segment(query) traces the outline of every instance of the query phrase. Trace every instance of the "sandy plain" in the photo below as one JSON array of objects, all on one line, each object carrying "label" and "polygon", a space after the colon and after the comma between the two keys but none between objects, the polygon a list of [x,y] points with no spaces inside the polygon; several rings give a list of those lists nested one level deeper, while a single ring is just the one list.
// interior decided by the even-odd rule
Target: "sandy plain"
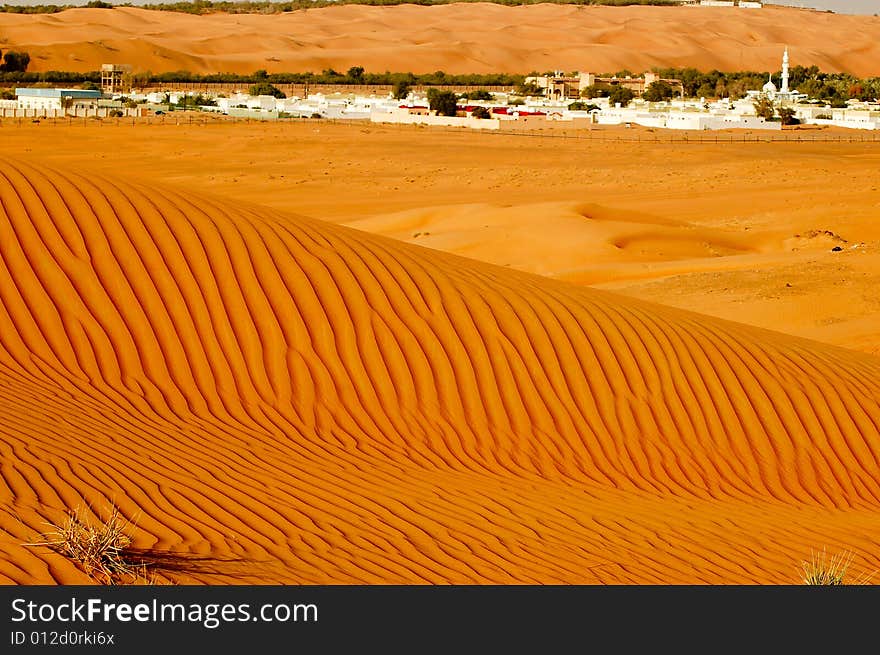
[{"label": "sandy plain", "polygon": [[853,549],[859,570],[877,569],[880,391],[877,278],[880,274],[876,143],[659,143],[619,142],[631,129],[560,138],[326,123],[188,125],[164,124],[2,124],[6,159],[0,183],[2,238],[0,362],[2,490],[0,579],[8,583],[83,582],[83,573],[61,556],[20,544],[75,504],[116,502],[138,524],[134,545],[158,564],[160,578],[185,583],[285,582],[792,583],[812,548]]}]

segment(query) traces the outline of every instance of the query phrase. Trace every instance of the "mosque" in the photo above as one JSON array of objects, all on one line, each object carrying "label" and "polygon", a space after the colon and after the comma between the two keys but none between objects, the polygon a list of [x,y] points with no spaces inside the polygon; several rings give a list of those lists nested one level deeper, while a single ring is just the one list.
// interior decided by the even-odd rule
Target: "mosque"
[{"label": "mosque", "polygon": [[787,45],[784,51],[782,62],[781,87],[779,88],[774,84],[771,73],[767,83],[763,86],[761,91],[750,91],[748,95],[753,96],[764,95],[774,101],[784,101],[795,102],[807,96],[789,89],[789,55]]}]

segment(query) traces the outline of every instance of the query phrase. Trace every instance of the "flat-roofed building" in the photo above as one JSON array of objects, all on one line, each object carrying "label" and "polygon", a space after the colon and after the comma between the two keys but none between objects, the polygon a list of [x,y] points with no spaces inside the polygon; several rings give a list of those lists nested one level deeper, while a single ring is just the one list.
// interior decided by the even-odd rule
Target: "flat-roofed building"
[{"label": "flat-roofed building", "polygon": [[57,88],[16,88],[15,92],[16,96],[18,109],[42,111],[59,111],[79,107],[95,107],[101,95],[101,91],[93,90]]}]

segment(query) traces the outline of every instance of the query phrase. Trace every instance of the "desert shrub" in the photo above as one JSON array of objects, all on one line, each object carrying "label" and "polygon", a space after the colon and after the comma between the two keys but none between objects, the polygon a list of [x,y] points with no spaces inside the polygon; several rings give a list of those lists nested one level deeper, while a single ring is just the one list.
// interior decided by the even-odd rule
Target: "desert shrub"
[{"label": "desert shrub", "polygon": [[491,118],[490,111],[485,107],[477,106],[479,107],[475,107],[471,114],[473,118],[483,119],[487,119]]},{"label": "desert shrub", "polygon": [[49,523],[50,530],[42,535],[35,541],[25,545],[32,546],[45,546],[75,562],[89,575],[101,582],[113,584],[143,573],[142,565],[130,561],[127,551],[131,544],[130,532],[133,526],[121,514],[117,506],[113,505],[109,508],[107,520],[100,522],[92,522],[80,516],[83,512],[81,508],[67,512],[65,519],[59,523]]},{"label": "desert shrub", "polygon": [[864,575],[852,582],[847,582],[847,574],[855,555],[849,551],[844,551],[827,559],[825,548],[820,553],[812,552],[810,562],[802,561],[802,580],[804,584],[809,585],[834,586],[851,584],[856,585],[862,585],[867,583],[874,574]]}]

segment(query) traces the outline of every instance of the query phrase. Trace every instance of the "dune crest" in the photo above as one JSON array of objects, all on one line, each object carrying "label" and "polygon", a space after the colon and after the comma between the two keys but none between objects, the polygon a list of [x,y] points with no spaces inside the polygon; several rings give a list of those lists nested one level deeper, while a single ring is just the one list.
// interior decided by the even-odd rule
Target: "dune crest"
[{"label": "dune crest", "polygon": [[545,4],[511,7],[485,3],[463,3],[425,7],[413,5],[381,7],[345,5],[270,15],[248,14],[210,14],[202,16],[131,8],[69,10],[51,15],[0,14],[0,30],[6,35],[7,47],[23,48],[32,54],[31,70],[96,71],[102,63],[129,63],[144,71],[161,72],[187,70],[198,73],[252,73],[260,68],[272,72],[318,72],[330,68],[343,71],[352,66],[364,66],[368,72],[395,71],[465,73],[481,73],[577,70],[607,73],[628,69],[638,74],[653,67],[694,67],[705,71],[778,70],[783,45],[788,45],[793,65],[816,66],[827,72],[848,72],[861,77],[880,75],[880,18],[767,6],[758,10],[707,7],[668,7],[646,6],[612,7]]},{"label": "dune crest", "polygon": [[402,583],[608,583],[787,582],[810,548],[844,544],[877,565],[880,491],[880,358],[532,276],[321,222],[225,203],[220,200],[6,161],[0,170],[0,582],[82,582],[84,576],[58,555],[20,546],[41,524],[84,501],[98,508],[112,500],[139,525],[134,544],[176,563],[168,577],[185,582]]}]

